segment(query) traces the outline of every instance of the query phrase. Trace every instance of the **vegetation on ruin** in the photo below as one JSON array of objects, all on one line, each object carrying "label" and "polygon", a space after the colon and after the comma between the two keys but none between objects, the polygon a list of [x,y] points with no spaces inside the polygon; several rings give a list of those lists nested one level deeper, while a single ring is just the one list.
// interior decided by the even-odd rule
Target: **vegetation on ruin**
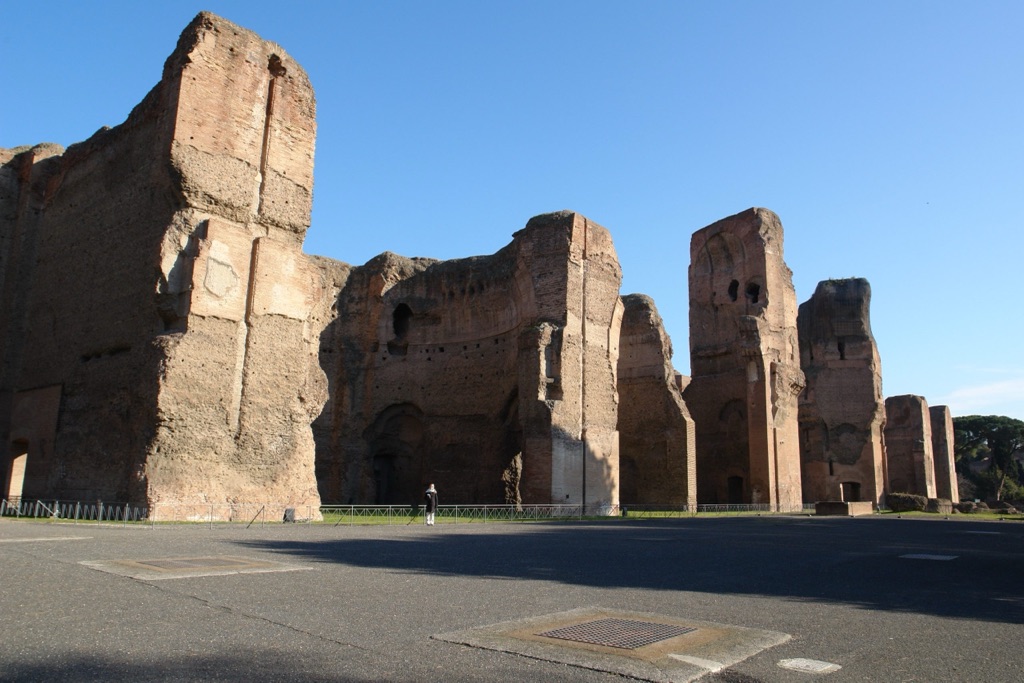
[{"label": "vegetation on ruin", "polygon": [[961,500],[1002,501],[1024,501],[1024,421],[1003,416],[980,416],[953,417],[955,437],[954,448],[960,495]]}]

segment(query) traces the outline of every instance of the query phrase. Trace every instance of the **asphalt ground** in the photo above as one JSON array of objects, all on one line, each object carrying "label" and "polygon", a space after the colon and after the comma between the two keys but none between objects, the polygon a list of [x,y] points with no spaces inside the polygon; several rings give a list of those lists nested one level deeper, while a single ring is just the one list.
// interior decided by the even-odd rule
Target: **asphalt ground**
[{"label": "asphalt ground", "polygon": [[[711,682],[906,681],[1024,682],[1024,523],[973,522],[956,519],[769,517],[356,527],[292,524],[261,528],[184,526],[126,527],[0,520],[0,681],[466,681],[622,682],[628,677],[586,666],[585,653],[575,663],[451,642],[438,636],[588,609],[644,614],[786,634],[786,640],[699,680]],[[792,660],[828,663],[842,668],[826,674],[782,667]]]}]

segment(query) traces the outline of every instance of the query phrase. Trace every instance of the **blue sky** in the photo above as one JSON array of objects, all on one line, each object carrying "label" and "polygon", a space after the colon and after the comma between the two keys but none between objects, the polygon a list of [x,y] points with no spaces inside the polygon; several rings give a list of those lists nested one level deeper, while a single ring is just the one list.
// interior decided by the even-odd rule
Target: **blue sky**
[{"label": "blue sky", "polygon": [[4,96],[0,114],[0,147],[83,140],[102,126],[119,124],[157,81],[180,32],[197,12],[205,8],[277,42],[308,71],[318,97],[318,126],[313,219],[305,250],[359,265],[385,249],[408,256],[451,258],[496,252],[534,215],[568,207],[610,229],[623,267],[623,291],[653,295],[674,344],[676,369],[688,374],[687,273],[690,234],[705,225],[755,205],[778,212],[785,228],[785,253],[801,303],[821,279],[865,276],[872,284],[872,327],[881,352],[885,395],[915,393],[960,414],[1002,414],[1024,419],[1024,289],[1019,266],[1024,255],[1020,211],[1024,179],[1024,4],[1017,1],[700,2],[492,1],[265,2],[261,1],[72,2],[0,0]]}]

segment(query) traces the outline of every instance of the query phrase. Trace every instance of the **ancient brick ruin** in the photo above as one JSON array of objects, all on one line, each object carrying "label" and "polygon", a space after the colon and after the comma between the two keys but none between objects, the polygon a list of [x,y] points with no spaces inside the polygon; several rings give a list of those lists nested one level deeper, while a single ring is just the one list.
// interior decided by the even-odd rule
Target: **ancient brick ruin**
[{"label": "ancient brick ruin", "polygon": [[807,501],[834,501],[883,503],[885,491],[885,454],[883,440],[885,410],[879,354],[870,326],[870,284],[862,278],[819,282],[812,298],[799,307],[798,328],[802,367],[808,384],[800,397],[799,414],[801,446],[803,499]]},{"label": "ancient brick ruin", "polygon": [[616,379],[622,306],[619,297],[620,269],[608,231],[576,213],[564,212],[533,218],[505,249],[492,256],[442,262],[385,254],[347,272],[338,294],[335,320],[322,332],[321,359],[331,384],[331,400],[314,426],[323,447],[319,461],[321,489],[329,500],[392,503],[418,502],[424,480],[440,480],[450,500],[473,502],[562,502],[612,505],[618,503],[618,451]]},{"label": "ancient brick ruin", "polygon": [[[165,502],[271,501],[292,506],[315,506],[321,502],[416,502],[425,480],[442,479],[448,500],[467,502],[571,502],[603,507],[619,504],[618,359],[622,310],[619,265],[607,230],[570,211],[534,218],[496,255],[444,262],[385,254],[358,268],[300,252],[310,216],[315,118],[313,91],[301,68],[278,46],[213,15],[201,14],[184,32],[160,82],[125,122],[65,151],[53,146],[4,150],[2,160],[3,373],[0,388],[0,434],[12,449],[5,468],[4,495]],[[683,443],[662,444],[680,489],[665,491],[666,500],[686,502],[692,471],[692,439],[685,443],[687,415],[673,377],[661,367],[666,419],[682,426]],[[664,341],[659,319],[635,334]]]},{"label": "ancient brick ruin", "polygon": [[691,381],[684,394],[696,426],[698,485],[699,502],[765,504],[777,509],[798,509],[801,505],[800,465],[797,398],[805,383],[800,368],[796,324],[797,307],[791,274],[782,257],[783,228],[777,216],[766,209],[751,209],[698,230],[691,239],[691,264],[689,270]]},{"label": "ancient brick ruin", "polygon": [[[867,316],[869,292],[865,280],[831,282],[800,310],[800,326],[791,274],[783,259],[781,222],[770,210],[752,208],[694,233],[689,274],[691,380],[673,370],[671,345],[653,301],[641,295],[620,296],[621,271],[608,230],[569,210],[534,217],[496,254],[448,261],[382,254],[359,267],[301,252],[310,217],[316,120],[313,90],[302,69],[279,46],[204,12],[185,29],[157,85],[121,124],[66,149],[48,144],[0,151],[0,441],[2,497],[199,504],[265,502],[281,508],[336,503],[413,503],[431,480],[451,503],[583,503],[593,510],[613,510],[616,504],[741,503],[792,509],[821,498],[881,502],[883,490],[955,495],[948,412],[929,419],[925,403],[893,402],[882,444],[881,371]],[[942,421],[945,438],[931,475],[916,465],[918,450]]]},{"label": "ancient brick ruin", "polygon": [[22,493],[76,499],[187,501],[272,500],[294,506],[318,503],[310,423],[326,396],[326,383],[317,362],[318,331],[309,323],[330,306],[320,275],[300,250],[309,223],[316,124],[313,91],[303,71],[279,47],[204,13],[187,28],[165,66],[163,78],[124,122],[64,151],[50,146],[4,151],[2,306],[3,372],[0,387],[3,438],[27,457]]},{"label": "ancient brick ruin", "polygon": [[932,441],[933,459],[935,470],[936,494],[939,499],[947,499],[954,503],[960,502],[958,482],[955,469],[954,446],[954,428],[949,406],[931,406],[929,410]]},{"label": "ancient brick ruin", "polygon": [[619,406],[618,419],[620,438],[620,497],[623,502],[645,504],[684,503],[695,506],[697,499],[695,427],[682,396],[684,378],[674,371],[671,361],[673,351],[654,303],[650,297],[635,294],[623,297],[624,309],[621,334],[618,379]]},{"label": "ancient brick ruin", "polygon": [[933,498],[937,495],[936,487],[930,412],[926,401],[923,397],[914,395],[903,395],[886,398],[886,413],[885,437],[890,491],[903,492]]}]

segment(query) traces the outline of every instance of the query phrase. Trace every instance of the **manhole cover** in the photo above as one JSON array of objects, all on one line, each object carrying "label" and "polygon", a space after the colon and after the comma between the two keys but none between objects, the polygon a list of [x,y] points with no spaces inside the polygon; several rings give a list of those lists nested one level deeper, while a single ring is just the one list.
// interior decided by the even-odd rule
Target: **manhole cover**
[{"label": "manhole cover", "polygon": [[791,637],[787,634],[682,618],[660,614],[589,607],[499,623],[456,632],[433,635],[435,639],[620,675],[641,681],[683,683],[695,682],[714,672],[721,671],[768,648],[786,642]]},{"label": "manhole cover", "polygon": [[624,649],[635,649],[695,631],[695,628],[674,625],[617,618],[604,618],[548,631],[536,634],[545,637],[599,645]]}]

